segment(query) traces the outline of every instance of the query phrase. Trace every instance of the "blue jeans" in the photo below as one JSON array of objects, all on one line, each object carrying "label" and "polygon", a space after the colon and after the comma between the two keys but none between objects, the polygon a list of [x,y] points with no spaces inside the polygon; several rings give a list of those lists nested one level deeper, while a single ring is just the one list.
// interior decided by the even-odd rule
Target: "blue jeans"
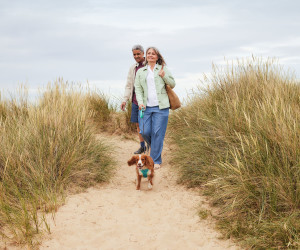
[{"label": "blue jeans", "polygon": [[161,109],[157,106],[154,107],[146,107],[145,114],[144,112],[144,117],[139,119],[139,123],[140,131],[145,141],[151,146],[151,150],[150,154],[155,164],[162,164],[161,154],[162,152],[164,139],[167,127],[168,121],[169,112],[169,108]]},{"label": "blue jeans", "polygon": [[129,120],[133,123],[138,123],[139,111],[138,105],[136,105],[136,104],[132,102],[131,116],[131,120]]}]

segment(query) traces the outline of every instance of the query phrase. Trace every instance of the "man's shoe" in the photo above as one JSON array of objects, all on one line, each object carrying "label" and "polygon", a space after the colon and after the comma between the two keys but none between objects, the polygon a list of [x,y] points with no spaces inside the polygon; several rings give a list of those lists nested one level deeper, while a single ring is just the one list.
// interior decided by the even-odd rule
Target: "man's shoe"
[{"label": "man's shoe", "polygon": [[148,143],[147,146],[145,148],[145,153],[146,151],[148,155],[149,154],[150,146]]},{"label": "man's shoe", "polygon": [[140,154],[145,153],[146,149],[146,147],[141,147],[136,151],[135,150],[134,154]]}]

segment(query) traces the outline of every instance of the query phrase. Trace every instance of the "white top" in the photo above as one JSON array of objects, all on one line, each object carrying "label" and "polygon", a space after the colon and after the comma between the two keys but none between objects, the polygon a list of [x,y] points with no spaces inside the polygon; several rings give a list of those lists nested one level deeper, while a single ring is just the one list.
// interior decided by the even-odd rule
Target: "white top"
[{"label": "white top", "polygon": [[151,107],[156,106],[160,105],[159,104],[157,96],[155,83],[154,78],[154,72],[152,71],[150,66],[148,65],[147,83],[148,91],[147,106]]}]

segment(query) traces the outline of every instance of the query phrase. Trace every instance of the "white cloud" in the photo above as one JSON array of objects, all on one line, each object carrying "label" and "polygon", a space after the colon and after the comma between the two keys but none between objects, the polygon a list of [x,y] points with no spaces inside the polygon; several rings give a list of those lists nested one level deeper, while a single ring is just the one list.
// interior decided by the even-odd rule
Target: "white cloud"
[{"label": "white cloud", "polygon": [[145,47],[153,45],[158,47],[164,56],[177,82],[175,90],[181,95],[188,94],[201,78],[202,73],[211,71],[211,62],[221,65],[225,64],[224,57],[231,60],[250,56],[279,57],[279,61],[292,67],[300,76],[300,59],[297,54],[300,42],[300,18],[298,11],[300,5],[299,1],[287,1],[272,0],[260,1],[232,0],[196,1],[153,0],[150,2],[113,0],[109,1],[99,0],[25,1],[0,1],[0,89],[14,88],[21,82],[29,83],[31,88],[44,85],[60,77],[66,80],[84,83],[88,80],[100,89],[111,94],[122,95],[129,66],[134,62],[130,51],[133,44],[141,43]]},{"label": "white cloud", "polygon": [[128,9],[124,10],[120,9],[101,9],[96,12],[81,13],[81,16],[76,15],[68,17],[68,21],[82,25],[105,26],[121,29],[128,29],[145,32],[163,32],[172,33],[182,29],[186,29],[200,27],[204,28],[221,27],[226,25],[228,17],[223,10],[209,7],[201,7],[197,6],[194,8],[189,8],[185,7],[181,8],[171,8],[167,10],[158,8],[153,11],[152,9],[148,10],[138,9]]},{"label": "white cloud", "polygon": [[123,97],[125,87],[125,83],[126,79],[124,77],[124,80],[119,80],[115,81],[109,80],[93,80],[88,82],[89,88],[96,91],[104,94],[110,97],[110,100],[113,102],[119,102],[121,105],[121,101]]},{"label": "white cloud", "polygon": [[300,37],[291,37],[289,38],[281,38],[275,41],[270,40],[265,42],[255,43],[253,43],[247,46],[242,46],[241,45],[240,50],[246,52],[246,53],[259,54],[265,54],[269,53],[270,54],[282,49],[283,48],[292,48],[294,47],[299,48],[300,46]]}]

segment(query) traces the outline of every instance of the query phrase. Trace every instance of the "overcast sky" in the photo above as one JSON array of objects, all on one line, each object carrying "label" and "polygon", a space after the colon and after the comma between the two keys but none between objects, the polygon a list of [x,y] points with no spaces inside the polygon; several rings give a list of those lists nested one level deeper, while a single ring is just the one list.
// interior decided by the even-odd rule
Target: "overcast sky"
[{"label": "overcast sky", "polygon": [[61,77],[66,81],[84,84],[88,83],[109,95],[122,96],[129,67],[134,63],[131,50],[133,44],[141,44],[146,48],[154,45],[160,50],[177,82],[176,92],[184,96],[197,86],[203,73],[211,72],[211,63],[224,64],[224,56],[227,60],[249,57],[253,55],[261,57],[276,57],[285,68],[289,68],[300,77],[300,0],[294,0],[153,0],[149,1],[121,0],[0,0],[0,89],[13,91],[21,84],[25,84],[29,89],[30,95],[34,96],[38,88],[41,88]]}]

